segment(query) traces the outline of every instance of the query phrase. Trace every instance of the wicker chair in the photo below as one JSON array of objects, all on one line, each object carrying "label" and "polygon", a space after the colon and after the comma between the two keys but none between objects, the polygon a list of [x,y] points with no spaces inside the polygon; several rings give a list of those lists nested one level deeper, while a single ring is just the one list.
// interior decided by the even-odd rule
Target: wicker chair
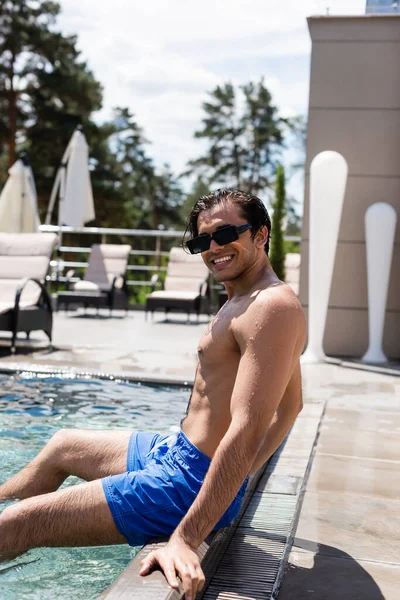
[{"label": "wicker chair", "polygon": [[45,286],[46,278],[49,271],[50,262],[57,238],[54,233],[0,233],[0,330],[12,332],[11,348],[14,352],[17,332],[25,332],[28,338],[32,330],[43,330],[51,342],[52,336],[52,305],[50,296]]}]

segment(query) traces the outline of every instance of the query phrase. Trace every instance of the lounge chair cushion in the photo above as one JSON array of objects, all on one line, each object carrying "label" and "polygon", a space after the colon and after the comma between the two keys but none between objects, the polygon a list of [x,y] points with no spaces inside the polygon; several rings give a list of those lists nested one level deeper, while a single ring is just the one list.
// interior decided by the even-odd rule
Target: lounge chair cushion
[{"label": "lounge chair cushion", "polygon": [[88,281],[83,280],[76,282],[73,286],[73,290],[76,291],[91,292],[95,292],[99,293],[101,292],[100,288],[96,283]]},{"label": "lounge chair cushion", "polygon": [[178,291],[174,291],[174,292],[162,290],[151,293],[151,298],[165,298],[170,299],[189,300],[193,300],[198,297],[199,293],[198,288],[196,292]]},{"label": "lounge chair cushion", "polygon": [[12,308],[10,305],[10,303],[4,302],[0,302],[0,314],[4,313],[8,311]]},{"label": "lounge chair cushion", "polygon": [[[111,287],[110,285],[99,285],[91,281],[82,280],[77,282],[73,285],[73,290],[81,292],[89,292],[100,293],[103,291],[109,291]],[[121,289],[123,284],[123,278],[119,276],[115,282],[115,289]]]},{"label": "lounge chair cushion", "polygon": [[207,281],[209,273],[207,268],[204,263],[201,255],[192,255],[186,252],[182,248],[176,247],[171,249],[169,257],[169,261],[163,290],[153,292],[147,296],[146,305],[146,310],[153,310],[158,308],[182,310],[189,312],[193,310],[198,312],[201,306],[201,297],[206,295],[207,291]]},{"label": "lounge chair cushion", "polygon": [[91,251],[88,266],[83,280],[76,283],[73,289],[76,291],[110,291],[112,286],[113,281],[116,275],[121,276],[116,283],[116,287],[121,287],[129,258],[131,246],[127,245],[113,244],[93,244]]},{"label": "lounge chair cushion", "polygon": [[[50,233],[20,233],[16,234],[0,233],[0,313],[14,307],[16,291],[24,278],[34,278],[43,282],[47,274],[50,260],[57,238],[56,234]],[[40,288],[33,282],[28,282],[23,291],[19,307],[26,307],[36,304],[41,294]]]},{"label": "lounge chair cushion", "polygon": [[181,248],[171,248],[166,278],[164,286],[164,292],[170,292],[173,297],[177,291],[186,293],[195,291],[198,296],[201,283],[208,277],[208,270],[203,261],[201,255],[190,255]]}]

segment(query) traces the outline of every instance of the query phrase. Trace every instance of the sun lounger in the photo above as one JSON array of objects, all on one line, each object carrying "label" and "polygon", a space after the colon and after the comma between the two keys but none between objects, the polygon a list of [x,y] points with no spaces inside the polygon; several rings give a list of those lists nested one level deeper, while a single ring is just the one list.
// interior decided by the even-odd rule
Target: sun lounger
[{"label": "sun lounger", "polygon": [[146,316],[149,311],[152,313],[157,310],[164,310],[167,315],[170,310],[174,310],[189,313],[194,312],[198,316],[201,311],[208,311],[208,284],[209,272],[200,255],[191,255],[181,248],[175,247],[170,250],[169,260],[166,277],[163,290],[155,291],[148,295],[146,301]]},{"label": "sun lounger", "polygon": [[109,308],[110,312],[114,309],[128,309],[128,290],[126,282],[126,272],[131,246],[118,244],[93,244],[91,250],[87,269],[82,280],[72,283],[73,272],[69,273],[68,291],[58,293],[58,309],[62,306],[66,308],[72,305],[98,308],[102,307]]},{"label": "sun lounger", "polygon": [[52,332],[52,312],[51,299],[45,286],[46,277],[48,273],[50,261],[56,243],[57,237],[54,233],[0,233],[0,331],[12,331],[11,347],[14,352],[17,333],[23,330],[28,336],[32,330],[43,330],[51,342]]}]

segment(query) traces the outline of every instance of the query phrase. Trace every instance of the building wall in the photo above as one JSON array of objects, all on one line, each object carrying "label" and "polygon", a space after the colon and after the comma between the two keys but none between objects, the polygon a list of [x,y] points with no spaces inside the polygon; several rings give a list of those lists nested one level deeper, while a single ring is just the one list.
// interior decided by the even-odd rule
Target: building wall
[{"label": "building wall", "polygon": [[310,17],[308,21],[312,42],[310,93],[304,216],[303,224],[299,296],[307,314],[308,302],[309,193],[309,169],[312,159],[323,150],[335,150],[341,153],[348,162],[349,172],[337,247],[324,340],[325,353],[332,355],[361,357],[368,348],[368,309],[365,234],[364,218],[368,206],[379,201],[389,202],[397,211],[398,220],[384,331],[384,351],[391,358],[400,358],[400,80],[399,58],[400,54],[400,16],[386,15],[366,15],[358,17]]}]

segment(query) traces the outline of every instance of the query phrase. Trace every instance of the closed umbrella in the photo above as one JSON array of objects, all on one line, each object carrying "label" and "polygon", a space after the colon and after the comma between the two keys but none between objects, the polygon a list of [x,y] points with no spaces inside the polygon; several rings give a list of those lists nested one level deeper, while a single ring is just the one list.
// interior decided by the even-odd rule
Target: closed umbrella
[{"label": "closed umbrella", "polygon": [[9,177],[6,182],[0,196],[0,231],[12,233],[26,233],[37,232],[40,225],[37,204],[37,198],[35,185],[33,175],[31,168],[19,158],[8,171]]},{"label": "closed umbrella", "polygon": [[58,225],[66,225],[74,227],[83,227],[85,223],[94,219],[95,215],[93,197],[90,176],[88,158],[88,146],[84,135],[81,129],[77,128],[73,134],[62,159],[61,165],[57,173],[51,194],[49,205],[46,217],[46,224],[50,224],[52,213],[57,195],[59,196]]}]

